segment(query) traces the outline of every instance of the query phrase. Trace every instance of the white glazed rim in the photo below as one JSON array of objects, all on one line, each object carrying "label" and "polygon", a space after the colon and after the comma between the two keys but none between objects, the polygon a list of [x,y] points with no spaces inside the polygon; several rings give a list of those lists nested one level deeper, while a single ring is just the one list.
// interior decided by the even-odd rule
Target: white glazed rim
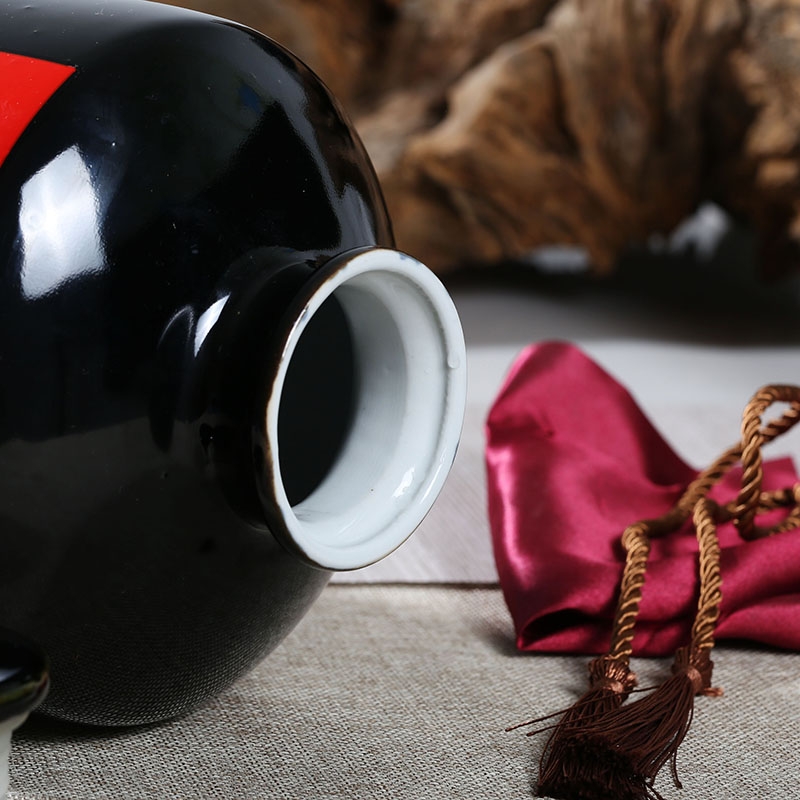
[{"label": "white glazed rim", "polygon": [[[398,251],[376,248],[337,258],[336,269],[314,290],[289,332],[266,406],[266,438],[272,461],[270,489],[282,521],[281,534],[314,565],[330,570],[349,570],[372,564],[397,548],[421,522],[440,492],[453,461],[460,436],[466,397],[466,354],[461,325],[453,302],[441,282],[418,261]],[[358,384],[352,426],[336,462],[310,496],[293,507],[288,500],[280,470],[278,423],[281,395],[292,355],[309,321],[326,300],[333,295],[343,309],[353,336]]]}]

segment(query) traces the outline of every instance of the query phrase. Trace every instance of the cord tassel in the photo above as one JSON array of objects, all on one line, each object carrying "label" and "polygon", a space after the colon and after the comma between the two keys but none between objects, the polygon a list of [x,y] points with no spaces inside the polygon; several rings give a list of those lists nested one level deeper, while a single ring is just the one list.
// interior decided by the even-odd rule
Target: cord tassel
[{"label": "cord tassel", "polygon": [[672,675],[662,685],[645,697],[622,707],[591,724],[579,735],[575,756],[594,767],[584,786],[573,786],[573,794],[560,796],[574,798],[619,798],[623,800],[664,800],[654,787],[656,776],[669,761],[675,785],[681,788],[676,765],[677,752],[691,725],[695,695],[708,694],[717,695],[720,691],[711,687],[712,663],[706,650],[680,649],[676,654]]},{"label": "cord tassel", "polygon": [[[720,696],[722,691],[711,686],[713,663],[710,657],[722,599],[717,523],[733,521],[743,538],[754,539],[800,528],[800,485],[777,492],[762,492],[761,447],[800,422],[800,386],[768,386],[757,392],[744,411],[741,442],[728,450],[692,482],[676,505],[660,519],[642,521],[628,527],[621,537],[626,556],[609,653],[590,663],[590,689],[555,725],[542,753],[536,794],[567,800],[665,800],[653,785],[662,768],[669,762],[675,786],[682,788],[677,772],[677,753],[690,728],[697,695]],[[692,516],[699,547],[699,598],[689,646],[677,650],[669,679],[643,698],[624,704],[635,685],[636,678],[629,670],[634,628],[640,605],[651,538],[676,531]],[[736,500],[721,507],[707,496],[721,477],[740,460],[743,467],[741,490]],[[766,529],[755,525],[756,514],[787,506],[791,510],[782,522]],[[761,427],[761,414],[773,402],[787,402],[791,406],[781,417]]]},{"label": "cord tassel", "polygon": [[636,685],[636,676],[629,669],[626,661],[603,655],[589,664],[590,688],[573,706],[566,711],[546,742],[540,761],[536,795],[540,797],[569,797],[563,792],[570,792],[573,785],[583,785],[586,780],[580,759],[576,757],[575,749],[582,731],[587,727],[602,720],[611,712],[619,708]]},{"label": "cord tassel", "polygon": [[676,516],[672,513],[658,520],[644,520],[628,527],[622,537],[622,544],[626,552],[626,558],[609,653],[593,660],[589,665],[589,689],[573,706],[566,711],[546,742],[540,761],[536,795],[572,799],[576,791],[585,792],[593,780],[594,769],[581,755],[581,738],[588,727],[599,723],[610,713],[620,708],[636,685],[636,677],[629,667],[634,626],[642,594],[646,564],[650,549],[650,536],[653,531],[676,524]]},{"label": "cord tassel", "polygon": [[721,602],[720,553],[717,535],[716,518],[722,513],[717,504],[703,496],[694,504],[693,515],[699,547],[700,591],[690,647],[680,648],[676,653],[671,677],[644,698],[630,703],[589,722],[582,730],[574,735],[570,757],[582,767],[572,771],[581,777],[564,787],[559,797],[567,799],[621,798],[625,800],[664,800],[654,787],[655,779],[665,764],[669,762],[675,786],[682,787],[677,774],[677,752],[689,729],[693,717],[695,696],[700,694],[719,695],[720,691],[711,687],[713,664],[709,655],[714,643],[713,636]]}]

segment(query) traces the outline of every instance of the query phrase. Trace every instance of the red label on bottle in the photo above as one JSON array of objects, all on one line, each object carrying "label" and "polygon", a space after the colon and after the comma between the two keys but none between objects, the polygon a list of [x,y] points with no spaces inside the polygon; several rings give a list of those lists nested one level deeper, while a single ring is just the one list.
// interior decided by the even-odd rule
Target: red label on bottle
[{"label": "red label on bottle", "polygon": [[76,68],[29,57],[0,52],[0,166],[27,127],[39,111],[56,91],[74,72]]}]

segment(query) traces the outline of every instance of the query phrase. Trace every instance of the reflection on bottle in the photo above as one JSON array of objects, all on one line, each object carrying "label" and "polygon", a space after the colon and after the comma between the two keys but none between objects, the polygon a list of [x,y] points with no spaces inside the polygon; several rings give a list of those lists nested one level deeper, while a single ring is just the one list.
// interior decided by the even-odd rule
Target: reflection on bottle
[{"label": "reflection on bottle", "polygon": [[98,198],[92,183],[90,172],[77,147],[72,147],[60,154],[28,180],[21,192],[20,225],[24,255],[21,276],[22,291],[28,299],[36,299],[51,293],[64,283],[103,269],[105,261],[99,227]]},{"label": "reflection on bottle", "polygon": [[218,319],[229,298],[229,293],[215,302],[201,314],[197,321],[195,332],[194,345],[194,354],[196,357],[205,339]]}]

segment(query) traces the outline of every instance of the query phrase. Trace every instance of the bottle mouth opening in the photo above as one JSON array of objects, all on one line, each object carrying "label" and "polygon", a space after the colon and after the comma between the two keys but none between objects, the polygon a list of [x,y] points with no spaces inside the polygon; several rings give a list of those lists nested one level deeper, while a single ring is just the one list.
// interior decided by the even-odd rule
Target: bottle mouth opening
[{"label": "bottle mouth opening", "polygon": [[281,518],[276,534],[314,565],[333,570],[354,569],[375,562],[397,548],[420,523],[441,490],[455,455],[462,424],[466,393],[466,356],[460,323],[450,297],[438,279],[419,262],[395,250],[375,249],[336,258],[306,303],[289,333],[266,406],[266,440],[272,460],[270,493]]}]

